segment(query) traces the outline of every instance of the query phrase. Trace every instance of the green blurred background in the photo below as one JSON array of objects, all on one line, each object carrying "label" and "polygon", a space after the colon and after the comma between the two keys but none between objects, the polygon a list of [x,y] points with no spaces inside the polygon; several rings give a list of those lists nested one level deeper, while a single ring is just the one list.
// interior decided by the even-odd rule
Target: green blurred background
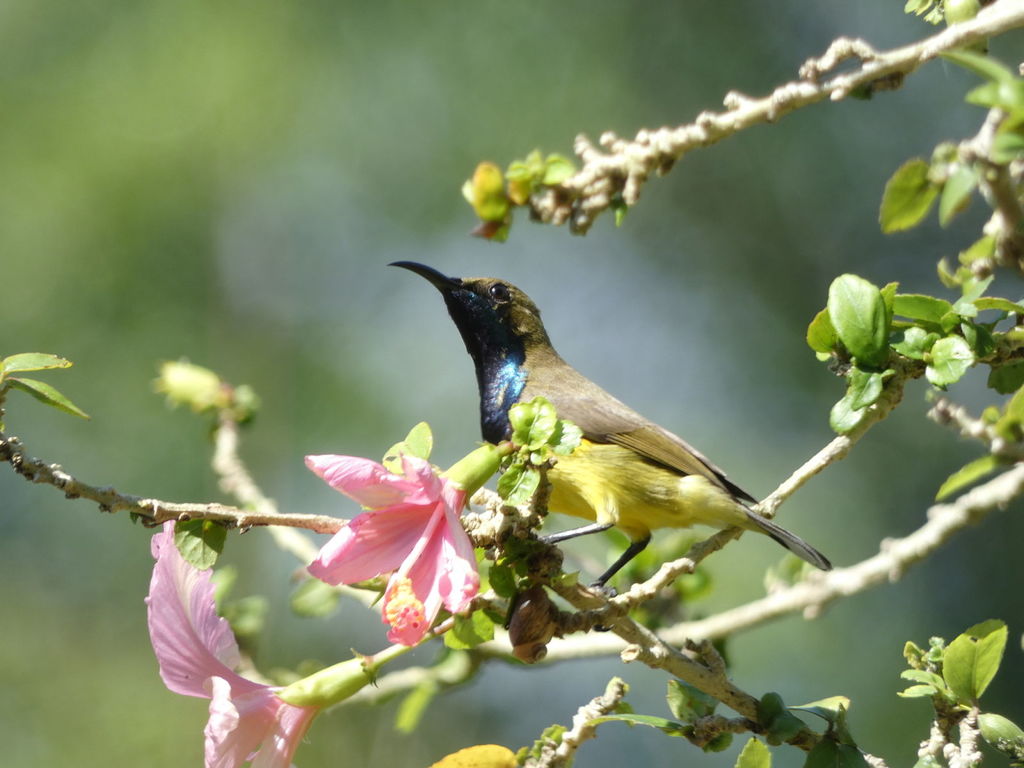
[{"label": "green blurred background", "polygon": [[[263,488],[288,511],[351,515],[355,510],[302,467],[304,453],[335,452],[377,457],[419,419],[434,425],[440,465],[456,460],[477,441],[475,382],[461,343],[431,287],[386,263],[413,258],[455,275],[498,274],[524,287],[543,309],[549,330],[563,356],[641,411],[685,435],[755,495],[764,495],[830,438],[826,414],[843,389],[803,344],[804,329],[841,271],[941,295],[933,264],[972,242],[986,216],[979,201],[946,232],[933,222],[894,238],[878,233],[877,208],[884,182],[904,159],[975,131],[983,113],[962,103],[973,78],[941,62],[929,64],[896,93],[805,110],[687,157],[665,180],[652,180],[620,229],[604,218],[585,239],[517,219],[507,245],[470,238],[474,220],[458,189],[480,159],[507,163],[534,148],[570,154],[573,137],[687,122],[731,90],[763,95],[842,33],[888,48],[930,34],[933,28],[902,13],[902,2],[531,2],[397,3],[160,0],[0,1],[0,354],[45,350],[74,360],[75,368],[45,376],[94,417],[80,422],[14,393],[7,404],[7,426],[36,454],[93,483],[170,500],[221,500],[209,470],[206,425],[151,392],[158,361],[185,357],[257,389],[265,404],[242,449]],[[151,568],[148,530],[0,470],[0,736],[6,766],[198,765],[206,702],[174,696],[161,685],[147,637],[143,600]],[[735,681],[754,694],[776,689],[791,704],[840,693],[853,697],[852,728],[864,748],[907,766],[927,733],[928,705],[897,698],[903,641],[948,637],[989,616],[1010,622],[1008,661],[986,698],[990,708],[1021,721],[1022,521],[1016,507],[965,533],[898,583],[840,602],[811,624],[794,617],[745,633],[730,644]],[[299,766],[426,766],[446,753],[480,741],[519,747],[599,693],[613,673],[628,679],[635,710],[664,715],[664,676],[613,659],[534,668],[491,665],[471,684],[436,700],[416,734],[395,734],[395,703],[374,709],[343,708],[317,721],[296,757]],[[782,521],[845,566],[876,552],[879,540],[915,529],[941,480],[978,451],[925,419],[925,386],[916,383],[898,413],[782,510]],[[328,621],[299,620],[285,606],[296,563],[274,549],[265,530],[229,538],[226,560],[241,569],[237,594],[266,593],[271,622],[256,655],[265,668],[372,651],[383,643],[383,627],[352,604]],[[736,752],[707,756],[653,731],[609,725],[579,753],[579,766],[733,764]],[[761,595],[763,570],[780,555],[768,541],[748,537],[712,560],[716,591],[697,611],[723,609]],[[974,408],[986,401],[980,371],[953,392]],[[1016,62],[1022,37],[997,40],[993,52]],[[787,749],[775,764],[799,766],[800,754]]]}]

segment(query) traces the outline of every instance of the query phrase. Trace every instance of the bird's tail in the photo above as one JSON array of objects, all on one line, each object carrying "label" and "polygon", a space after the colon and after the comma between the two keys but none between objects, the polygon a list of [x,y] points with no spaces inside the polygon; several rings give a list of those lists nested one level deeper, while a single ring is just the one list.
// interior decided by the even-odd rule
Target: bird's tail
[{"label": "bird's tail", "polygon": [[832,570],[832,565],[828,559],[813,547],[794,534],[776,524],[770,520],[747,509],[747,517],[752,527],[769,536],[788,550],[807,562],[824,571]]}]

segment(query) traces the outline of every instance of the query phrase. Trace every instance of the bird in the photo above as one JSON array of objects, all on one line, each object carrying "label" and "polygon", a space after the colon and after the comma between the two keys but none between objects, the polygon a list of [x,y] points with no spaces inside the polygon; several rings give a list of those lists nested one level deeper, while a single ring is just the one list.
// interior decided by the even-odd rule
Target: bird
[{"label": "bird", "polygon": [[749,508],[757,500],[726,477],[725,473],[686,441],[638,413],[572,367],[554,349],[535,303],[521,289],[499,278],[452,278],[425,264],[401,260],[390,264],[417,274],[432,284],[440,293],[474,363],[479,392],[482,439],[497,444],[512,434],[508,416],[511,406],[543,395],[554,407],[559,417],[571,421],[583,432],[581,442],[570,455],[560,457],[546,475],[550,483],[549,510],[593,521],[583,526],[542,537],[550,545],[617,526],[631,541],[619,558],[592,584],[599,588],[649,544],[653,529],[705,525],[721,529],[734,526],[766,535],[818,569],[831,570],[831,562],[806,541]]}]

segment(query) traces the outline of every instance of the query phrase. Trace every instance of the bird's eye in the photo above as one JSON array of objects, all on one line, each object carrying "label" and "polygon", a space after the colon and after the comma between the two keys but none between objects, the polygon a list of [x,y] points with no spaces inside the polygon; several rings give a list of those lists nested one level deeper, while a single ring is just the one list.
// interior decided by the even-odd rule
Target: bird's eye
[{"label": "bird's eye", "polygon": [[489,294],[492,299],[497,302],[502,303],[509,301],[511,297],[508,286],[502,283],[496,283],[489,288]]}]

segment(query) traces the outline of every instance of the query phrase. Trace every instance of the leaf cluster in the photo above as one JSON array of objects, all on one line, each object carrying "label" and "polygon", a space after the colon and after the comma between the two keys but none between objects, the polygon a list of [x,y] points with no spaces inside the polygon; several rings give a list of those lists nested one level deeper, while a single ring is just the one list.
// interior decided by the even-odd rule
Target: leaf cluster
[{"label": "leaf cluster", "polygon": [[[967,208],[972,194],[984,180],[993,165],[1005,166],[1024,157],[1024,78],[1017,75],[1008,67],[992,58],[973,51],[956,51],[945,54],[945,58],[981,76],[986,82],[966,94],[966,102],[991,109],[998,108],[1004,113],[995,130],[990,151],[984,158],[975,157],[966,147],[947,142],[939,144],[934,150],[930,159],[914,158],[903,164],[886,183],[880,208],[879,221],[883,232],[890,233],[909,229],[921,223],[938,200],[938,221],[945,228],[955,216]],[[991,255],[992,243],[984,238],[960,255],[963,266]]]},{"label": "leaf cluster", "polygon": [[511,505],[518,506],[531,502],[540,486],[542,471],[560,456],[568,455],[578,446],[582,436],[581,430],[570,421],[559,419],[553,405],[543,397],[538,397],[526,403],[518,403],[509,410],[509,419],[512,429],[510,440],[515,450],[506,458],[504,472],[497,486],[498,494]]},{"label": "leaf cluster", "polygon": [[[909,667],[901,673],[901,678],[914,683],[898,694],[905,698],[931,698],[939,720],[951,713],[954,720],[960,719],[975,707],[999,670],[1008,638],[1007,625],[999,620],[987,620],[969,628],[948,644],[941,638],[932,638],[927,651],[909,641],[903,651]],[[1024,760],[1024,730],[998,713],[980,712],[978,722],[982,736],[993,746],[1006,754],[1018,765]]]},{"label": "leaf cluster", "polygon": [[184,404],[197,414],[218,415],[223,414],[240,424],[248,423],[253,419],[260,406],[260,401],[254,390],[248,385],[233,386],[210,369],[183,360],[163,362],[160,366],[158,378],[154,381],[154,390],[167,396],[167,402],[173,407]]},{"label": "leaf cluster", "polygon": [[546,187],[552,187],[561,183],[576,173],[575,164],[565,156],[558,154],[543,155],[539,150],[532,150],[525,159],[513,161],[504,172],[493,162],[481,162],[474,171],[473,176],[463,184],[462,193],[480,220],[480,225],[474,230],[474,234],[492,240],[501,242],[507,239],[510,226],[512,209],[516,206],[526,205],[532,196]]},{"label": "leaf cluster", "polygon": [[[7,392],[13,390],[23,391],[42,403],[87,420],[89,416],[53,386],[43,381],[14,374],[29,372],[69,368],[73,363],[56,355],[42,353],[19,353],[0,359],[0,404],[4,400]],[[0,431],[4,428],[1,411],[0,413]]]}]

